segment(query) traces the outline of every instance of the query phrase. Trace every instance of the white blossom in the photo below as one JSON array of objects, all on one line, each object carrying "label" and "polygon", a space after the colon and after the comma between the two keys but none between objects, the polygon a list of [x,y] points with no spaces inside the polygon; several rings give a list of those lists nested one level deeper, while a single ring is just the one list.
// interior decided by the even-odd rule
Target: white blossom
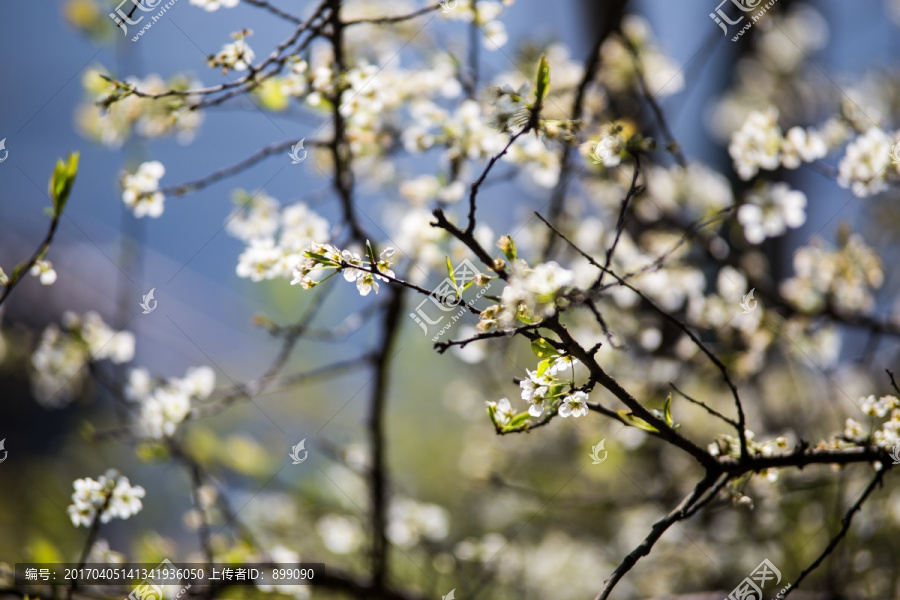
[{"label": "white blossom", "polygon": [[888,172],[891,168],[890,155],[894,141],[878,127],[872,127],[865,133],[849,144],[838,166],[838,183],[844,187],[850,187],[855,195],[863,197],[875,194],[887,189],[887,179]]},{"label": "white blossom", "polygon": [[507,425],[516,414],[511,405],[510,401],[506,398],[503,398],[496,402],[488,401],[487,404],[497,423],[502,426]]},{"label": "white blossom", "polygon": [[514,326],[516,319],[521,318],[538,320],[552,315],[556,308],[556,300],[560,291],[574,282],[574,272],[563,268],[556,262],[551,261],[530,268],[523,263],[516,266],[501,295],[501,312],[497,320],[505,328]]},{"label": "white blossom", "polygon": [[344,279],[349,282],[354,282],[360,294],[365,297],[372,291],[378,292],[379,285],[376,279],[387,281],[395,276],[391,268],[394,249],[389,247],[382,251],[377,262],[373,265],[362,258],[358,254],[346,249],[342,251],[331,245],[312,243],[303,254],[303,257],[293,269],[294,277],[290,285],[300,285],[305,289],[312,289],[318,282],[309,275],[319,276],[325,271],[335,269],[341,271]]},{"label": "white blossom", "polygon": [[110,470],[96,480],[89,478],[78,479],[73,482],[72,504],[67,509],[70,518],[75,526],[91,526],[99,516],[100,523],[108,523],[112,518],[126,519],[138,513],[142,508],[141,500],[145,495],[145,490],[140,486],[132,486],[127,477],[119,475],[115,470]]},{"label": "white blossom", "polygon": [[243,71],[248,70],[256,55],[244,39],[252,32],[247,31],[243,31],[233,34],[235,41],[224,45],[218,53],[210,57],[208,61],[210,66],[215,67],[219,67],[226,72],[230,69],[237,71]]},{"label": "white blossom", "polygon": [[57,273],[53,268],[51,262],[47,260],[39,260],[30,268],[30,275],[39,277],[40,284],[47,286],[52,285],[57,280]]},{"label": "white blossom", "polygon": [[572,394],[565,397],[559,408],[559,415],[566,418],[570,416],[574,418],[587,415],[589,411],[588,407],[586,403],[589,398],[585,392],[581,391],[577,391]]},{"label": "white blossom", "polygon": [[240,206],[231,213],[226,221],[225,228],[228,233],[237,238],[245,241],[273,236],[278,229],[280,220],[280,205],[278,201],[263,192],[259,192],[251,196],[245,193],[237,193],[235,200]]},{"label": "white blossom", "polygon": [[558,357],[551,363],[548,369],[548,374],[555,376],[561,373],[569,372],[575,365],[579,364],[579,360],[567,354]]},{"label": "white blossom", "polygon": [[277,247],[273,238],[258,238],[251,240],[246,249],[240,254],[235,272],[240,277],[258,281],[280,277],[284,274],[280,267],[285,255],[281,248]]},{"label": "white blossom", "polygon": [[207,399],[213,392],[215,385],[215,373],[212,368],[205,366],[188,368],[184,378],[169,378],[163,381],[151,381],[146,371],[137,369],[131,371],[125,395],[139,404],[139,427],[143,433],[153,438],[160,439],[174,435],[178,427],[189,415],[195,401]]},{"label": "white blossom", "polygon": [[184,94],[162,101],[149,97],[129,95],[114,102],[102,111],[97,109],[97,102],[107,106],[110,97],[120,97],[121,89],[103,77],[111,78],[110,74],[100,69],[88,68],[81,81],[88,97],[87,102],[80,106],[76,114],[77,124],[83,134],[109,147],[118,148],[133,135],[156,139],[173,133],[179,143],[190,143],[203,120],[203,111],[192,109],[201,101],[200,96],[186,92],[202,86],[202,82],[178,73],[167,80],[153,73],[143,78],[130,77],[125,80],[124,84],[151,96],[174,90]]},{"label": "white blossom", "polygon": [[119,364],[131,361],[134,357],[135,341],[133,334],[127,331],[116,331],[105,324],[99,314],[91,311],[81,317],[71,312],[63,313],[64,332],[53,323],[44,330],[40,342],[31,357],[31,363],[33,367],[32,384],[37,401],[47,408],[56,408],[67,405],[80,389],[84,379],[84,369],[88,362],[106,360]]},{"label": "white blossom", "polygon": [[786,168],[793,169],[798,167],[804,162],[813,162],[826,156],[828,152],[828,147],[823,136],[817,132],[806,130],[800,127],[792,127],[782,141],[781,150],[781,161]]},{"label": "white blossom", "polygon": [[830,301],[840,311],[852,312],[869,311],[875,304],[872,292],[883,284],[884,274],[881,262],[874,250],[863,242],[859,235],[851,234],[840,249],[830,251],[821,240],[815,240],[809,245],[801,248],[795,253],[793,263],[795,275],[783,281],[780,287],[781,293],[801,310],[812,313],[818,312]]},{"label": "white blossom", "polygon": [[327,515],[317,520],[316,529],[323,541],[326,548],[334,554],[348,554],[357,550],[365,538],[362,528],[356,520],[349,517],[337,515]]},{"label": "white blossom", "polygon": [[240,0],[190,0],[190,4],[201,7],[207,11],[215,11],[221,8],[233,8],[237,6]]},{"label": "white blossom", "polygon": [[759,244],[767,238],[777,237],[785,233],[788,228],[794,229],[801,226],[806,220],[805,210],[807,202],[806,196],[802,192],[790,189],[787,184],[781,182],[765,186],[749,193],[746,201],[738,210],[737,217],[744,229],[744,235],[751,244]]},{"label": "white blossom", "polygon": [[157,218],[163,214],[165,196],[159,189],[159,180],[165,175],[165,167],[158,161],[143,162],[134,174],[127,174],[122,178],[123,194],[123,201],[127,207],[131,208],[135,217],[140,218],[146,216]]},{"label": "white blossom", "polygon": [[886,417],[891,411],[900,407],[900,401],[897,397],[890,395],[884,396],[877,398],[873,395],[859,399],[859,406],[867,415],[880,418]]},{"label": "white blossom", "polygon": [[745,180],[749,180],[758,173],[759,169],[772,170],[777,169],[781,162],[782,133],[777,123],[778,111],[771,107],[764,112],[752,111],[741,128],[732,135],[729,147],[729,153],[733,160],[735,168],[741,178]]},{"label": "white blossom", "polygon": [[553,377],[549,372],[545,372],[539,376],[536,371],[531,371],[526,369],[527,378],[521,380],[519,384],[521,389],[521,398],[530,404],[528,411],[531,416],[538,417],[542,415],[545,408],[545,401],[549,400],[549,390],[551,385],[553,385]]},{"label": "white blossom", "polygon": [[434,504],[420,503],[410,499],[400,498],[393,501],[389,507],[387,535],[390,540],[402,548],[408,548],[417,544],[422,538],[432,541],[439,541],[445,539],[449,531],[449,517],[447,511],[442,507]]}]

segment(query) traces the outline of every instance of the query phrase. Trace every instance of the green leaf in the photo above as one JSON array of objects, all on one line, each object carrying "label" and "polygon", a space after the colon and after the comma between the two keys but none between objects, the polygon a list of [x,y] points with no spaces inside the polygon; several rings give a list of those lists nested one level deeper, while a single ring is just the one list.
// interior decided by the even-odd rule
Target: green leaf
[{"label": "green leaf", "polygon": [[629,409],[620,409],[615,412],[628,424],[645,431],[653,433],[659,433],[659,430],[654,427],[646,421],[633,415]]},{"label": "green leaf", "polygon": [[542,54],[537,73],[536,84],[536,104],[540,104],[546,96],[548,92],[550,83],[550,68],[545,56]]},{"label": "green leaf", "polygon": [[490,405],[486,408],[491,421],[495,428],[499,428],[500,427],[497,421],[496,416],[496,407]]},{"label": "green leaf", "polygon": [[665,421],[668,426],[671,427],[675,424],[671,413],[672,393],[670,392],[667,398],[665,403],[664,410]]},{"label": "green leaf", "polygon": [[543,338],[538,338],[540,339],[531,342],[531,348],[536,357],[543,359],[560,354],[549,342]]},{"label": "green leaf", "polygon": [[77,174],[80,152],[73,152],[68,155],[65,164],[61,159],[57,161],[54,171],[51,176],[49,184],[49,191],[57,217],[61,214],[67,201],[74,183]]},{"label": "green leaf", "polygon": [[505,430],[518,427],[522,425],[530,419],[530,415],[527,411],[519,414],[512,418],[505,428]]},{"label": "green leaf", "polygon": [[445,256],[448,273],[448,277],[450,281],[452,286],[458,297],[460,296],[460,291],[458,288],[454,275],[454,269],[451,262],[449,256]]},{"label": "green leaf", "polygon": [[366,246],[367,254],[370,260],[371,264],[373,268],[377,264],[377,260],[376,260],[374,251],[369,241],[370,240],[366,240]]},{"label": "green leaf", "polygon": [[536,374],[537,377],[541,377],[546,371],[549,367],[552,362],[550,358],[543,360],[538,364],[538,368]]}]

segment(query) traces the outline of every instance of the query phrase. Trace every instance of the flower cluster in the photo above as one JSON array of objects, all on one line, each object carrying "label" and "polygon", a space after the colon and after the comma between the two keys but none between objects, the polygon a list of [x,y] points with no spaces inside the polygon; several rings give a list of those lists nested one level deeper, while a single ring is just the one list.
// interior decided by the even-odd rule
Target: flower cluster
[{"label": "flower cluster", "polygon": [[874,305],[872,290],[879,288],[885,279],[880,259],[875,251],[863,242],[859,235],[853,233],[844,239],[840,249],[833,251],[826,248],[820,239],[800,249],[795,255],[793,263],[796,274],[781,283],[781,293],[802,311],[813,313],[821,311],[829,304],[840,310],[850,312],[869,311]]},{"label": "flower cluster", "polygon": [[143,162],[134,174],[125,174],[122,178],[121,183],[123,187],[123,203],[133,211],[135,217],[140,218],[147,216],[155,218],[159,217],[163,214],[165,196],[159,189],[159,180],[165,175],[165,167],[158,161]]},{"label": "flower cluster", "polygon": [[[860,424],[851,418],[847,419],[844,432],[844,436],[851,441],[863,444],[870,436],[876,446],[887,449],[891,449],[900,444],[900,399],[890,394],[877,398],[873,395],[866,397],[860,398],[859,405],[860,409],[872,419],[874,431],[869,432]],[[878,429],[874,429],[875,419],[886,419]]]},{"label": "flower cluster", "polygon": [[573,284],[575,273],[562,267],[557,263],[552,261],[540,264],[531,269],[524,261],[516,259],[508,283],[501,295],[501,304],[490,306],[481,313],[477,329],[483,333],[496,327],[504,329],[514,327],[517,320],[526,323],[538,322],[556,312],[562,290]]},{"label": "flower cluster", "polygon": [[[165,80],[153,73],[144,78],[129,78],[124,82],[112,83],[103,69],[94,68],[88,70],[83,79],[83,85],[90,101],[78,107],[76,118],[79,128],[84,135],[109,147],[118,148],[134,133],[142,137],[155,138],[174,133],[180,143],[186,143],[192,140],[203,119],[202,112],[193,109],[199,101],[198,95],[181,93],[201,86],[200,82],[183,75],[177,75]],[[173,90],[179,93],[159,98],[149,97]],[[143,97],[133,94],[135,89],[149,96]],[[104,108],[98,112],[97,104]]]},{"label": "flower cluster", "polygon": [[[529,404],[527,415],[535,418],[540,417],[547,411],[557,410],[559,415],[566,418],[571,417],[575,418],[587,415],[589,411],[587,404],[588,394],[580,390],[572,390],[574,383],[574,367],[580,362],[568,354],[553,354],[539,363],[534,371],[526,369],[526,378],[520,380],[521,398]],[[509,426],[515,426],[524,422],[525,414],[518,415],[507,398],[503,398],[497,402],[487,401],[488,413],[495,426],[499,429]],[[565,373],[571,373],[571,378],[559,377]],[[570,394],[563,391],[567,387],[571,389]]]},{"label": "flower cluster", "polygon": [[459,0],[455,9],[440,13],[445,17],[453,20],[474,21],[484,35],[482,42],[484,47],[492,52],[507,44],[508,36],[504,24],[499,18],[503,10],[503,4],[509,5],[513,4],[511,0],[505,0],[502,4],[494,0],[479,0],[475,2],[471,0]]},{"label": "flower cluster", "polygon": [[890,137],[877,127],[873,127],[847,145],[845,153],[838,166],[838,183],[844,187],[850,187],[855,195],[862,197],[876,194],[888,188],[889,175],[896,179],[900,165],[892,163],[891,158],[892,148],[896,140]]},{"label": "flower cluster", "polygon": [[394,249],[389,247],[381,252],[377,261],[369,247],[370,261],[364,261],[358,254],[348,250],[341,250],[329,244],[312,243],[303,254],[303,258],[293,271],[294,275],[291,285],[299,285],[304,289],[310,289],[322,281],[316,279],[329,270],[340,271],[346,281],[355,283],[360,295],[365,296],[374,290],[377,295],[379,285],[376,279],[386,281],[395,276],[391,268]]},{"label": "flower cluster", "polygon": [[209,67],[217,67],[221,68],[223,73],[227,73],[228,70],[243,71],[248,70],[250,66],[255,58],[255,54],[245,40],[245,38],[253,34],[251,30],[244,30],[231,35],[236,41],[224,45],[218,53],[209,57],[208,60]]},{"label": "flower cluster", "polygon": [[78,479],[73,482],[74,492],[72,496],[72,503],[67,510],[71,520],[76,527],[80,526],[91,527],[99,516],[100,523],[107,523],[114,518],[126,519],[140,512],[142,508],[141,498],[145,497],[145,490],[140,486],[132,486],[126,477],[111,469],[96,480],[89,478]]},{"label": "flower cluster", "polygon": [[785,183],[779,182],[772,184],[766,183],[747,194],[746,202],[739,207],[736,218],[743,227],[746,240],[752,244],[762,243],[765,239],[781,236],[789,228],[798,228],[806,222],[805,210],[807,203],[806,195],[799,191],[793,190]]},{"label": "flower cluster", "polygon": [[63,314],[64,332],[54,324],[49,324],[42,334],[40,343],[33,353],[31,360],[34,371],[32,375],[32,386],[37,399],[44,407],[57,408],[68,404],[82,386],[84,375],[84,368],[89,362],[107,359],[119,364],[131,361],[134,357],[135,341],[133,334],[126,331],[116,331],[107,326],[97,312],[88,312],[82,318],[70,311]]},{"label": "flower cluster", "polygon": [[446,509],[438,505],[422,503],[406,498],[400,498],[393,501],[389,507],[388,516],[387,536],[394,543],[403,548],[410,548],[416,546],[422,538],[432,541],[439,541],[445,539],[449,532],[449,517]]},{"label": "flower cluster", "polygon": [[411,104],[410,111],[413,124],[404,130],[402,137],[405,148],[411,152],[423,152],[435,146],[447,146],[445,157],[452,160],[462,156],[471,159],[485,158],[498,153],[505,145],[506,137],[488,124],[485,112],[476,100],[463,100],[452,114],[427,99]]},{"label": "flower cluster", "polygon": [[729,152],[734,162],[735,169],[743,180],[748,180],[754,177],[760,169],[773,171],[783,165],[788,168],[797,168],[802,162],[813,162],[825,156],[829,150],[825,136],[815,131],[794,127],[784,136],[778,124],[778,110],[772,106],[764,112],[754,111],[750,113],[740,129],[733,134],[729,147]]},{"label": "flower cluster", "polygon": [[125,391],[126,398],[139,404],[139,428],[146,435],[158,439],[174,435],[178,425],[184,421],[190,413],[193,401],[207,399],[212,393],[215,386],[215,372],[211,367],[203,366],[188,369],[184,378],[170,378],[163,380],[153,380],[145,369],[132,369]]},{"label": "flower cluster", "polygon": [[[779,452],[788,449],[788,439],[782,436],[763,442],[756,442],[754,431],[745,430],[745,435],[747,446],[747,450],[750,455],[772,456]],[[708,445],[708,452],[715,457],[741,458],[740,441],[738,437],[726,434],[717,435],[714,442]],[[778,481],[778,469],[766,469],[759,472],[772,482]]]},{"label": "flower cluster", "polygon": [[305,203],[299,202],[281,208],[277,200],[260,191],[252,195],[242,190],[236,190],[234,201],[240,206],[228,217],[225,231],[247,243],[247,247],[239,256],[236,272],[238,276],[256,281],[290,277],[293,270],[303,260],[303,253],[309,245],[329,239],[329,225],[327,221],[308,207]]}]

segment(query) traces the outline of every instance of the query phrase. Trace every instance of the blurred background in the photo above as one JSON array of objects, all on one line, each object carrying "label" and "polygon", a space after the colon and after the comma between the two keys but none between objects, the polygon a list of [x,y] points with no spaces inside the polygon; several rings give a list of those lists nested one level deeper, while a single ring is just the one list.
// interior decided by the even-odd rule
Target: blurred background
[{"label": "blurred background", "polygon": [[[258,58],[290,33],[292,27],[249,5],[209,12],[180,0],[135,43],[101,18],[101,29],[88,27],[94,1],[8,2],[0,26],[0,134],[10,155],[0,166],[0,265],[8,271],[35,248],[46,231],[47,180],[55,160],[73,149],[82,152],[77,182],[49,255],[59,279],[49,288],[29,276],[0,311],[0,435],[9,457],[0,466],[0,562],[76,560],[87,531],[73,527],[66,512],[74,480],[115,468],[147,490],[142,513],[102,527],[105,547],[135,560],[193,556],[199,549],[187,470],[117,436],[94,440],[92,434],[118,428],[123,417],[104,385],[89,382],[65,408],[45,409],[32,396],[29,359],[45,327],[67,312],[97,311],[112,328],[135,333],[135,364],[161,377],[181,377],[189,366],[209,365],[224,388],[259,377],[275,359],[280,343],[254,322],[255,314],[288,325],[318,304],[317,329],[343,328],[351,333],[339,342],[300,341],[284,372],[300,373],[363,354],[378,332],[370,323],[354,326],[371,299],[343,293],[301,293],[284,280],[253,282],[234,273],[243,244],[224,231],[236,189],[263,190],[284,204],[302,200],[333,224],[341,218],[330,180],[313,160],[292,167],[281,153],[237,175],[184,197],[168,197],[160,219],[137,219],[122,203],[119,176],[145,160],[165,162],[164,186],[189,181],[238,162],[269,143],[315,137],[327,119],[303,107],[261,111],[257,98],[241,97],[206,111],[194,136],[148,139],[133,135],[114,145],[92,139],[86,73],[100,66],[122,78],[189,73],[206,86],[228,80],[205,64],[234,31],[249,27]],[[389,473],[396,504],[394,577],[436,598],[456,586],[458,595],[484,572],[497,587],[482,598],[592,598],[617,562],[681,496],[692,461],[647,441],[644,433],[595,417],[564,421],[526,435],[497,437],[483,412],[484,402],[519,392],[512,380],[534,363],[528,347],[511,346],[490,369],[473,367],[483,358],[478,352],[437,354],[412,322],[404,326],[392,364],[388,436]],[[354,467],[367,464],[365,413],[372,373],[356,366],[339,375],[272,392],[191,425],[184,444],[200,457],[242,519],[255,528],[261,546],[364,571],[366,495]],[[658,597],[705,590],[730,590],[766,556],[786,575],[795,574],[823,547],[859,486],[854,478],[818,473],[796,474],[784,488],[759,488],[754,512],[723,508],[673,530],[614,597]],[[733,44],[711,21],[712,1],[628,1],[624,12],[645,17],[661,50],[683,68],[684,88],[659,100],[687,156],[727,175],[736,187],[726,140],[757,100],[749,61],[764,27]],[[870,88],[895,84],[900,46],[896,10],[882,0],[801,2],[778,0],[777,16],[798,15],[795,30],[808,36],[796,98],[778,105],[789,119],[811,125],[817,115],[789,112],[846,96],[880,114],[897,106],[878,106]],[[877,309],[892,310],[897,287],[897,197],[891,192],[864,202],[811,168],[788,175],[810,200],[806,224],[764,247],[775,273],[790,271],[792,252],[815,236],[834,241],[841,222],[859,232],[882,253],[886,278]],[[900,491],[895,484],[881,497],[813,585],[830,598],[899,598]],[[613,11],[609,2],[518,0],[503,12],[509,42],[498,52],[481,51],[482,77],[488,81],[514,68],[524,49],[562,42],[573,62],[582,62]],[[896,340],[866,354],[869,337],[847,329],[833,384],[864,395],[859,368],[877,372],[896,363]],[[548,194],[516,178],[490,187],[489,199],[515,198],[515,218],[544,206]],[[371,230],[391,231],[384,190],[360,185],[358,201]],[[792,365],[772,372],[769,389],[818,389],[823,375]],[[464,53],[466,28],[458,22],[434,20],[420,34]],[[498,236],[511,220],[495,201],[485,212]],[[820,433],[842,428],[847,408],[833,404]],[[589,449],[603,438],[610,456],[602,467],[590,466]],[[101,364],[98,376],[121,386],[126,372],[117,365]],[[310,460],[291,466],[287,452],[303,438]],[[315,3],[282,0],[273,4],[306,15]],[[159,309],[143,315],[138,303],[153,288]],[[770,47],[770,57],[797,54],[798,47]],[[385,3],[387,13],[402,14],[415,5]],[[415,49],[397,55],[401,64],[416,63]],[[405,165],[427,171],[428,159],[416,157]],[[444,274],[437,272],[422,283],[436,285]],[[705,446],[714,432],[694,434]],[[490,569],[479,566],[497,554]]]}]

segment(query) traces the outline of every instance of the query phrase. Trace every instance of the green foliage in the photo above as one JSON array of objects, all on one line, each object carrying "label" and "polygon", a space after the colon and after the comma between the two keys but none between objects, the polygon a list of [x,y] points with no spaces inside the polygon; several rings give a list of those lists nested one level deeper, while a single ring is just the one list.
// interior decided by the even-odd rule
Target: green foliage
[{"label": "green foliage", "polygon": [[78,151],[69,153],[65,162],[61,159],[58,160],[49,183],[49,192],[52,199],[56,217],[59,217],[64,209],[77,175],[80,154]]},{"label": "green foliage", "polygon": [[542,337],[537,340],[531,342],[531,348],[536,357],[543,359],[558,356],[559,351]]},{"label": "green foliage", "polygon": [[537,72],[536,81],[536,106],[541,104],[549,91],[550,81],[550,68],[545,56],[542,54]]},{"label": "green foliage", "polygon": [[633,415],[629,409],[620,409],[616,411],[626,424],[651,433],[659,433],[659,430],[646,421]]}]

